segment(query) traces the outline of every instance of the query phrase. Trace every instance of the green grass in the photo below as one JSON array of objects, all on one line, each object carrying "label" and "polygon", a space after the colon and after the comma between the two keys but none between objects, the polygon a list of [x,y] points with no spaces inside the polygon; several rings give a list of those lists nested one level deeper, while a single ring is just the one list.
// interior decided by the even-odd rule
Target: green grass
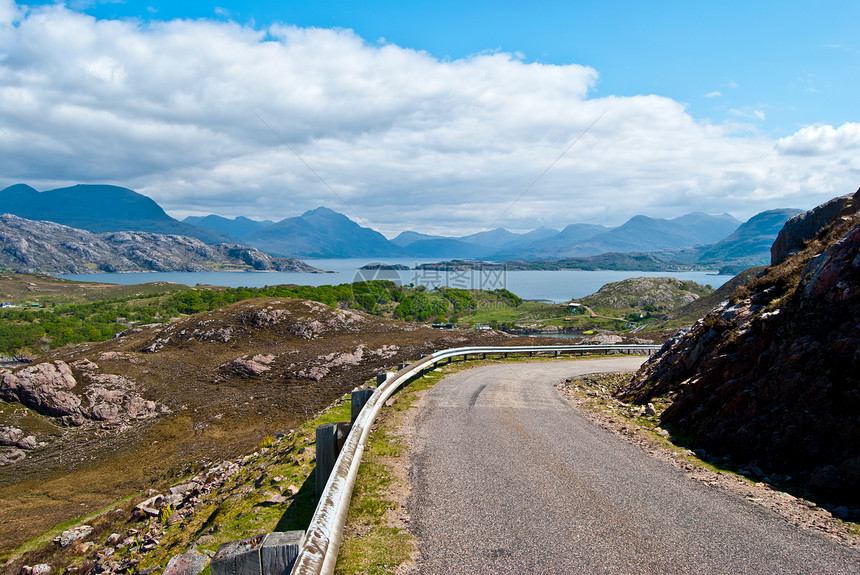
[{"label": "green grass", "polygon": [[[190,521],[179,523],[168,528],[162,541],[156,551],[142,562],[140,568],[164,567],[171,556],[185,552],[195,541],[201,540],[198,549],[215,551],[224,543],[243,539],[264,533],[298,530],[305,531],[309,525],[318,500],[315,494],[314,455],[315,430],[319,425],[349,420],[351,405],[347,395],[343,400],[269,448],[263,448],[232,478],[202,507],[193,515]],[[285,502],[273,504],[271,496],[280,494],[287,498]],[[287,489],[291,486],[299,489],[294,495]],[[204,537],[204,533],[213,530],[209,537]]]},{"label": "green grass", "polygon": [[103,508],[79,518],[61,523],[42,534],[24,543],[13,551],[5,554],[0,554],[0,564],[4,563],[14,558],[19,557],[52,544],[52,540],[66,530],[82,524],[86,524],[93,519],[103,516],[109,512],[120,507],[133,499],[136,495],[130,495],[119,500]]},{"label": "green grass", "polygon": [[413,408],[419,393],[430,388],[445,375],[457,369],[455,363],[433,371],[415,379],[397,392],[394,404],[384,410],[377,422],[378,426],[369,437],[355,483],[347,518],[347,531],[357,532],[359,536],[347,537],[340,548],[335,572],[339,574],[378,574],[392,573],[401,564],[409,560],[415,549],[415,544],[411,535],[404,529],[388,525],[387,512],[396,510],[397,503],[390,497],[388,490],[394,481],[393,468],[406,450],[406,446],[396,432],[402,421],[401,415],[407,410]]}]

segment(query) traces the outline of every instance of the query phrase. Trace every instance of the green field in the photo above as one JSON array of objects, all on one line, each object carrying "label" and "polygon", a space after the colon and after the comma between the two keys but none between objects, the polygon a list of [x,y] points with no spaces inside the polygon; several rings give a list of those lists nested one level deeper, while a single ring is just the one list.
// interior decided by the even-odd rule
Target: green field
[{"label": "green field", "polygon": [[36,355],[65,344],[105,340],[130,327],[167,321],[173,318],[215,309],[243,300],[258,297],[285,297],[311,300],[338,307],[347,307],[404,321],[452,325],[463,329],[485,327],[517,332],[562,331],[575,334],[595,330],[624,331],[665,328],[668,314],[713,291],[708,287],[667,278],[634,278],[606,285],[596,293],[579,300],[581,307],[573,309],[564,304],[527,301],[504,289],[490,291],[402,286],[382,280],[319,287],[286,285],[257,288],[226,288],[159,283],[125,286],[78,282],[21,274],[0,274],[0,298],[14,306],[0,308],[0,354]]}]

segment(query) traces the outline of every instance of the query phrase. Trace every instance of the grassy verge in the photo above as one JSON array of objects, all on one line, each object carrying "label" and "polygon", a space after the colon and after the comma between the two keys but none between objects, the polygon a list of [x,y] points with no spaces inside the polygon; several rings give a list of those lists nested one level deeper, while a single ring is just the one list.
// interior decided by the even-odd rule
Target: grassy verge
[{"label": "grassy verge", "polygon": [[409,410],[414,408],[421,394],[454,369],[455,363],[417,378],[397,392],[392,405],[381,412],[369,437],[355,483],[348,513],[344,541],[340,549],[336,569],[336,574],[375,574],[392,573],[396,567],[409,561],[415,553],[415,544],[411,534],[396,520],[400,504],[392,494],[393,489],[404,489],[406,467],[401,460],[408,447],[399,431]]}]

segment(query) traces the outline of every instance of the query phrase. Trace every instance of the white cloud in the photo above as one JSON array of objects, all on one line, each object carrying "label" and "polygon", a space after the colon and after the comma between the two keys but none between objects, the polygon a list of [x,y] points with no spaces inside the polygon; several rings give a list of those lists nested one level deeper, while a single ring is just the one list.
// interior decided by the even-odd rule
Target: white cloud
[{"label": "white cloud", "polygon": [[21,17],[23,17],[23,13],[13,0],[0,0],[0,31],[4,28],[9,27],[20,20]]},{"label": "white cloud", "polygon": [[830,156],[834,158],[844,155],[849,155],[856,158],[857,151],[860,150],[860,123],[847,123],[838,128],[827,125],[808,126],[789,136],[778,140],[775,145],[776,149],[785,154],[801,156]]},{"label": "white cloud", "polygon": [[722,93],[719,91],[713,91],[706,94],[705,95],[706,98],[715,98],[722,97]]},{"label": "white cloud", "polygon": [[766,116],[765,112],[762,110],[747,106],[748,107],[730,109],[729,114],[733,116],[748,120],[756,120],[761,121],[765,120]]},{"label": "white cloud", "polygon": [[[589,98],[599,74],[587,66],[528,63],[522,56],[495,51],[449,61],[387,43],[368,43],[350,31],[274,26],[263,31],[229,22],[183,21],[143,24],[130,21],[101,21],[54,6],[30,11],[25,17],[9,0],[0,2],[0,186],[23,181],[41,189],[78,182],[110,182],[130,187],[151,196],[174,215],[213,213],[279,219],[324,204],[391,234],[407,228],[430,232],[463,233],[487,228],[598,116],[605,114],[497,224],[515,229],[565,225],[579,220],[616,225],[636,213],[669,217],[696,210],[746,217],[764,209],[788,206],[807,208],[856,186],[856,173],[835,160],[827,174],[810,177],[822,161],[798,159],[789,144],[756,135],[739,135],[736,127],[696,122],[679,102],[659,96]],[[335,192],[323,185],[292,150],[311,166]],[[761,119],[761,110],[749,109],[741,117]]]}]

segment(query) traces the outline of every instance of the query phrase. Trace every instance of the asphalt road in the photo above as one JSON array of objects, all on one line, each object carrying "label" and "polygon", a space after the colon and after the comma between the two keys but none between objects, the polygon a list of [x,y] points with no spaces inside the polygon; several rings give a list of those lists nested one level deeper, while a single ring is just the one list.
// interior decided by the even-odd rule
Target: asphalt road
[{"label": "asphalt road", "polygon": [[462,371],[439,382],[424,398],[417,418],[415,444],[411,452],[413,489],[408,506],[421,553],[418,574],[601,573],[623,574],[666,573],[726,574],[811,573],[819,574],[860,573],[860,554],[821,535],[796,528],[777,515],[736,495],[693,481],[670,465],[657,460],[586,420],[552,386],[563,378],[576,375],[636,368],[641,358],[502,364]]}]

